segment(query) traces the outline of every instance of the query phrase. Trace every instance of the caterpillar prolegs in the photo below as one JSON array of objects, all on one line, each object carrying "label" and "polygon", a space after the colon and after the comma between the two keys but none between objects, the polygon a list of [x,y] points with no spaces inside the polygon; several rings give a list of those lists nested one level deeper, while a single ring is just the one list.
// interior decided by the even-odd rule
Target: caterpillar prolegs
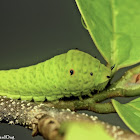
[{"label": "caterpillar prolegs", "polygon": [[43,101],[46,99],[49,101],[55,100],[59,99],[63,97],[78,96],[85,95],[91,91],[96,90],[100,90],[104,89],[109,80],[108,76],[109,77],[111,73],[111,70],[102,64],[101,65],[100,61],[88,54],[84,52],[77,50],[69,50],[68,52],[60,55],[58,55],[50,59],[35,65],[30,66],[17,69],[5,70],[1,70],[0,73],[0,95],[4,95],[13,99],[30,100],[34,99],[34,101]]}]

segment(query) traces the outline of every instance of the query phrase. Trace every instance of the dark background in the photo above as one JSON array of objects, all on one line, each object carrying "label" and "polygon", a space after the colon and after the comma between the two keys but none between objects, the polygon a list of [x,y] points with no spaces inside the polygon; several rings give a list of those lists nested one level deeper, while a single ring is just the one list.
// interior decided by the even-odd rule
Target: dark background
[{"label": "dark background", "polygon": [[[28,0],[0,0],[0,69],[8,69],[17,68],[34,64],[41,62],[50,58],[58,54],[66,52],[70,49],[78,48],[78,49],[97,57],[102,63],[106,63],[102,57],[97,50],[89,34],[84,28],[81,23],[81,17],[74,0]],[[31,135],[31,131],[21,126],[17,125],[15,126],[2,123],[0,125],[0,136],[7,134],[12,136],[14,135],[16,140],[29,140],[33,139]],[[108,122],[112,124],[122,126],[120,127],[128,129],[121,120],[116,113],[106,114],[98,114],[87,111],[83,111],[91,115],[95,115],[99,117],[99,119]],[[124,103],[135,98],[115,98],[120,101]],[[124,73],[125,69],[119,71],[115,77],[116,80]],[[37,136],[33,140],[43,140],[43,137]]]}]

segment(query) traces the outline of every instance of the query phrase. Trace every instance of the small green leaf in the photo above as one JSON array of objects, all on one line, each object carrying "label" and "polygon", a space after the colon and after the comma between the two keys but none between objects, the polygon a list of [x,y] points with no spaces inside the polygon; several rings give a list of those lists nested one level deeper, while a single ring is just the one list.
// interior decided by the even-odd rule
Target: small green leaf
[{"label": "small green leaf", "polygon": [[134,133],[139,134],[140,134],[140,98],[138,98],[126,104],[122,104],[117,101],[113,99],[112,98],[112,103],[116,111],[120,117],[124,122]]},{"label": "small green leaf", "polygon": [[140,62],[140,9],[139,11],[140,0],[76,0],[77,5],[82,16],[86,26],[96,46],[102,55],[109,64],[112,67],[115,63],[115,68],[112,70],[115,71],[123,67],[129,66],[137,63]]},{"label": "small green leaf", "polygon": [[61,129],[63,129],[65,132],[65,139],[63,140],[113,140],[113,138],[111,138],[111,137],[105,130],[102,125],[98,123],[99,124],[91,124],[84,122],[69,122],[63,125],[65,126],[61,126],[60,130]]},{"label": "small green leaf", "polygon": [[131,69],[126,72],[125,73],[122,77],[122,78],[117,81],[118,82],[113,83],[110,87],[111,90],[115,89],[116,90],[122,90],[123,96],[131,96],[140,95],[140,65]]}]

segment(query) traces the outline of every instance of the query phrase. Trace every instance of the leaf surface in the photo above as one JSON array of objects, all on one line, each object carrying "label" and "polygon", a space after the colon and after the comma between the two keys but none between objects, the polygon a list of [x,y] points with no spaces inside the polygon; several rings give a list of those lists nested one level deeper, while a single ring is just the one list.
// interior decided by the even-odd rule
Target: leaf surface
[{"label": "leaf surface", "polygon": [[126,104],[122,104],[117,101],[113,99],[112,98],[112,103],[116,111],[120,117],[124,122],[134,133],[139,134],[140,134],[140,97]]},{"label": "leaf surface", "polygon": [[129,66],[137,63],[140,62],[140,8],[139,10],[140,1],[138,0],[76,0],[77,5],[84,21],[91,36],[96,46],[109,65],[109,66],[113,66],[115,63],[115,69],[117,70],[123,67]]}]

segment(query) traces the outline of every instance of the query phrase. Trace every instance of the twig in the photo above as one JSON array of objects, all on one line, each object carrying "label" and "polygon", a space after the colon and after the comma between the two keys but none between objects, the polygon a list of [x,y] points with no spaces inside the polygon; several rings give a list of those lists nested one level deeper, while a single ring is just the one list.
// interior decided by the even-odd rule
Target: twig
[{"label": "twig", "polygon": [[70,121],[84,121],[89,122],[95,124],[99,123],[104,127],[106,132],[115,139],[118,140],[124,139],[131,140],[133,139],[138,140],[140,139],[140,136],[134,134],[128,131],[123,130],[117,126],[113,126],[103,122],[99,121],[97,117],[95,116],[89,116],[86,114],[80,114],[73,112],[72,112],[68,109],[57,109],[53,107],[51,108],[48,107],[44,104],[38,104],[34,102],[30,102],[17,100],[8,99],[5,97],[0,97],[0,121],[5,120],[11,124],[19,124],[28,127],[28,128],[33,130],[32,135],[34,136],[38,134],[39,133],[46,139],[54,140],[58,139],[62,140],[63,136],[59,134],[59,130],[60,126],[63,122]]},{"label": "twig", "polygon": [[80,100],[77,99],[73,100],[63,101],[63,100],[51,102],[45,102],[46,106],[50,107],[63,108],[68,108],[72,110],[88,110],[93,111],[99,113],[108,113],[115,112],[115,110],[113,106],[112,107],[112,103],[98,103],[104,100],[112,97],[116,97],[120,96],[120,97],[124,96],[121,92],[121,90],[116,90],[118,91],[112,90],[114,91],[110,90],[106,90],[100,93],[95,94],[94,96],[86,99]]}]

